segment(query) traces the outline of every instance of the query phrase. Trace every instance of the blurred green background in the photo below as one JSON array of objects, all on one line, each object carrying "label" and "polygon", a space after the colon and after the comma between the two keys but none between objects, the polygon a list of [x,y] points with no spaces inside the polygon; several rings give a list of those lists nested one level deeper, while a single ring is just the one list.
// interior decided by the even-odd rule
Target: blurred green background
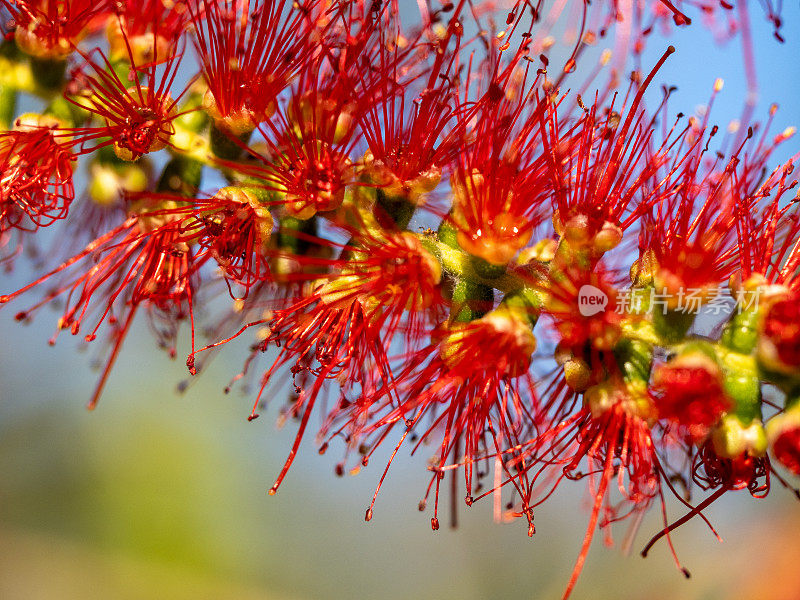
[{"label": "blurred green background", "polygon": [[[83,410],[98,373],[88,369],[97,348],[84,352],[65,334],[53,349],[45,343],[55,326],[57,313],[44,311],[31,326],[17,325],[11,317],[24,303],[0,311],[0,599],[289,599],[420,598],[425,599],[558,598],[568,579],[588,520],[588,501],[582,483],[569,485],[536,513],[537,534],[529,540],[524,523],[494,524],[489,501],[461,508],[459,529],[430,532],[430,512],[419,513],[416,505],[427,483],[424,457],[399,456],[380,494],[372,522],[364,523],[364,513],[388,455],[385,451],[357,476],[334,477],[333,465],[342,449],[333,444],[327,456],[319,457],[310,435],[277,497],[267,495],[295,434],[293,424],[277,431],[273,409],[251,424],[246,419],[252,399],[241,394],[222,395],[222,386],[239,369],[242,353],[226,352],[184,396],[173,392],[176,383],[186,375],[181,359],[172,363],[154,349],[143,319],[138,320],[96,412]],[[767,500],[754,500],[745,492],[731,494],[706,511],[726,542],[719,544],[699,519],[681,528],[673,536],[681,559],[694,575],[687,582],[675,568],[662,542],[645,561],[637,553],[661,524],[655,509],[645,520],[630,557],[604,548],[598,535],[573,598],[580,599],[721,599],[796,600],[800,595],[800,504],[778,485]],[[718,123],[737,116],[744,96],[739,51],[735,45],[719,48],[687,29],[676,36],[679,51],[660,74],[660,81],[683,82],[674,106],[689,109],[707,99],[715,76],[726,77],[726,91],[715,108]],[[774,132],[795,121],[800,111],[798,12],[795,4],[785,9],[786,45],[774,43],[757,7],[753,7],[764,114],[769,100],[783,103]],[[14,275],[0,274],[4,294],[32,279],[23,263]],[[653,42],[642,62],[651,65],[664,46]],[[625,525],[616,531],[619,543],[625,536]],[[672,502],[671,517],[683,514]]]}]

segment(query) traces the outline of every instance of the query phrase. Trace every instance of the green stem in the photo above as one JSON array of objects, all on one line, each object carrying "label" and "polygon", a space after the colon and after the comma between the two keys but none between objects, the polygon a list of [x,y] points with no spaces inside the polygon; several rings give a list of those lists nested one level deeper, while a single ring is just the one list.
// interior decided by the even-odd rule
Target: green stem
[{"label": "green stem", "polygon": [[721,360],[723,369],[723,382],[726,393],[734,401],[734,407],[731,413],[737,416],[745,426],[762,417],[761,394],[761,387],[760,376],[755,357],[753,356],[732,351],[726,351],[720,347]]},{"label": "green stem", "polygon": [[637,340],[623,338],[614,349],[614,355],[626,381],[631,382],[638,382],[647,385],[649,381],[653,360],[653,348],[650,344]]},{"label": "green stem", "polygon": [[492,309],[494,300],[494,292],[491,287],[480,283],[476,283],[465,279],[456,280],[453,290],[451,314],[451,320],[459,322],[470,322],[483,316]]},{"label": "green stem", "polygon": [[669,309],[663,310],[659,310],[656,308],[652,313],[653,326],[657,335],[659,335],[666,344],[677,344],[684,340],[689,329],[694,322],[696,315],[688,311],[683,312]]},{"label": "green stem", "polygon": [[168,162],[163,171],[157,185],[157,191],[176,194],[190,198],[195,196],[202,180],[202,163],[189,157],[181,156],[175,156]]},{"label": "green stem", "polygon": [[252,131],[244,133],[238,136],[233,136],[222,129],[212,122],[210,128],[209,134],[210,142],[210,149],[216,157],[226,160],[235,160],[241,157],[242,153],[242,147],[232,138],[234,137],[244,144],[246,144],[252,135]]},{"label": "green stem", "polygon": [[500,303],[506,306],[518,314],[524,316],[532,330],[538,321],[545,303],[544,295],[540,291],[529,288],[524,288],[506,294]]},{"label": "green stem", "polygon": [[389,228],[396,228],[404,231],[408,226],[416,210],[416,205],[409,201],[405,196],[399,195],[388,195],[382,188],[376,188],[375,217],[382,226]]},{"label": "green stem", "polygon": [[40,88],[46,91],[54,93],[62,88],[64,84],[67,64],[65,60],[59,60],[43,59],[35,57],[30,57],[30,68],[34,79]]},{"label": "green stem", "polygon": [[3,131],[11,129],[14,120],[16,107],[16,90],[0,83],[0,131]]},{"label": "green stem", "polygon": [[444,270],[460,279],[464,279],[474,283],[492,287],[506,293],[522,290],[526,287],[526,282],[511,272],[507,272],[503,275],[494,279],[484,277],[475,269],[471,256],[462,250],[452,247],[441,241],[434,235],[424,233],[420,235],[420,240],[424,247],[438,259]]},{"label": "green stem", "polygon": [[745,354],[750,354],[755,349],[758,337],[757,326],[758,315],[756,311],[736,311],[725,326],[721,335],[720,342],[723,346],[733,351]]}]

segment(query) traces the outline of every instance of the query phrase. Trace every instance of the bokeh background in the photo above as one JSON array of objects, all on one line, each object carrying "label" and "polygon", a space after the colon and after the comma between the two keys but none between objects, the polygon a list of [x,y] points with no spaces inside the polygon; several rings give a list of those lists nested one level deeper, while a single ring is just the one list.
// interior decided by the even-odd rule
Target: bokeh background
[{"label": "bokeh background", "polygon": [[[238,369],[245,350],[223,354],[185,394],[177,394],[174,387],[186,376],[182,359],[171,362],[155,349],[143,319],[137,321],[98,408],[92,414],[83,409],[97,377],[95,348],[84,349],[65,334],[52,349],[45,343],[55,328],[57,313],[44,311],[30,326],[16,324],[13,306],[0,311],[0,599],[247,599],[426,598],[467,600],[489,598],[556,598],[564,588],[583,537],[589,511],[583,484],[566,486],[536,513],[537,534],[529,540],[524,523],[494,524],[489,501],[459,510],[459,528],[430,532],[429,515],[416,509],[428,480],[423,457],[399,457],[379,497],[372,522],[364,523],[364,512],[387,457],[385,452],[357,476],[334,477],[335,448],[321,458],[310,436],[276,497],[266,495],[295,435],[293,424],[277,430],[274,408],[250,424],[246,419],[252,399],[244,393],[222,394],[222,387]],[[698,519],[681,528],[673,535],[681,559],[694,576],[686,581],[675,568],[663,542],[644,560],[637,553],[660,524],[655,510],[645,520],[628,557],[619,550],[626,530],[619,528],[616,549],[602,549],[602,536],[597,536],[574,598],[797,600],[800,596],[800,503],[777,485],[768,499],[755,501],[745,492],[729,494],[706,512],[725,540],[720,544]],[[715,46],[698,24],[662,42],[654,37],[642,60],[652,65],[669,42],[679,49],[658,75],[658,82],[680,85],[671,106],[689,113],[707,101],[716,76],[726,80],[711,121],[724,125],[739,114],[746,94],[739,42]],[[774,133],[800,120],[800,10],[794,0],[784,6],[786,44],[775,42],[757,4],[751,1],[760,91],[759,116],[764,117],[770,102],[780,103]],[[14,274],[0,274],[0,291],[14,290],[34,278],[23,260]],[[683,514],[673,503],[671,515]]]}]

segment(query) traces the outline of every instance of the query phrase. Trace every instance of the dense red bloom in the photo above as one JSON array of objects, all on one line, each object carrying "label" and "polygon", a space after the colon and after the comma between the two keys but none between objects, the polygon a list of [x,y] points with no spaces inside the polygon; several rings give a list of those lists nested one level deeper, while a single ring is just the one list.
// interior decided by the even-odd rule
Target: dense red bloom
[{"label": "dense red bloom", "polygon": [[350,260],[326,261],[337,266],[333,273],[320,280],[304,297],[298,298],[292,306],[274,312],[270,319],[271,338],[281,343],[281,362],[298,359],[307,354],[313,355],[322,368],[338,376],[349,373],[342,381],[358,381],[366,360],[374,360],[377,367],[386,366],[385,350],[395,333],[401,333],[411,341],[415,340],[426,319],[425,312],[439,302],[436,289],[441,273],[437,264],[416,238],[406,233],[384,237],[357,236],[353,241],[356,245],[344,247],[344,252],[353,254]]},{"label": "dense red bloom", "polygon": [[[641,251],[652,251],[657,263],[656,286],[674,294],[691,289],[703,297],[715,294],[718,287],[740,267],[740,281],[745,281],[753,274],[775,278],[786,262],[794,242],[791,234],[798,229],[789,215],[794,209],[780,206],[781,197],[796,184],[787,179],[792,171],[791,162],[778,168],[764,181],[764,171],[775,148],[793,134],[791,127],[768,142],[769,122],[754,148],[746,150],[744,142],[727,157],[719,150],[712,159],[707,156],[710,143],[718,132],[718,127],[707,127],[708,113],[703,121],[693,118],[680,137],[687,148],[677,153],[678,158],[665,165],[667,172],[663,185],[665,192],[649,217],[644,220],[640,244]],[[723,87],[719,79],[715,84],[711,101]],[[755,130],[750,128],[745,140],[755,140]],[[769,119],[776,113],[773,106]]]},{"label": "dense red bloom", "polygon": [[296,2],[285,0],[192,0],[189,5],[196,38],[195,45],[209,91],[204,101],[212,117],[236,135],[251,130],[275,111],[278,96],[293,80],[312,54],[320,12],[324,3],[320,0],[307,0]]},{"label": "dense red bloom", "polygon": [[15,22],[15,39],[18,46],[33,56],[44,58],[63,59],[72,53],[75,44],[95,26],[98,20],[106,16],[112,5],[109,0],[2,0],[3,6],[9,11]]},{"label": "dense red bloom", "polygon": [[124,160],[136,160],[145,154],[159,150],[167,146],[174,131],[173,120],[179,116],[177,106],[185,90],[173,99],[170,94],[170,89],[175,79],[181,56],[171,47],[165,56],[160,56],[157,42],[155,38],[148,41],[152,50],[146,63],[137,63],[131,45],[126,46],[133,83],[122,81],[108,58],[101,54],[99,61],[86,54],[82,56],[93,73],[84,73],[82,78],[85,88],[76,95],[67,97],[69,101],[103,120],[106,124],[70,130],[76,139],[83,144],[97,140],[99,144],[89,149],[83,148],[81,152],[91,152],[96,148],[112,144],[117,155]]},{"label": "dense red bloom", "polygon": [[[781,365],[782,369],[786,369],[795,374],[800,373],[800,298],[796,292],[770,302],[766,310],[761,327],[764,338],[760,350],[762,354],[770,354],[771,363]],[[765,346],[769,346],[768,350]]]},{"label": "dense red bloom", "polygon": [[[377,237],[361,234],[352,239],[353,245],[341,248],[348,259],[315,261],[334,267],[334,272],[308,284],[305,293],[295,299],[290,306],[271,312],[267,318],[251,323],[247,327],[268,323],[269,333],[256,349],[264,352],[273,341],[280,347],[279,356],[264,376],[250,419],[257,417],[256,409],[267,386],[280,368],[290,363],[293,377],[313,382],[310,389],[297,386],[298,394],[290,410],[292,414],[303,416],[294,448],[270,493],[277,490],[290,466],[323,385],[327,380],[338,380],[344,393],[389,385],[391,378],[387,351],[396,335],[412,346],[421,337],[430,318],[438,312],[440,267],[415,237],[404,233]],[[350,427],[342,427],[352,439],[358,438],[370,401],[344,402],[319,433],[323,437],[333,421],[346,412],[350,416]],[[310,280],[321,276],[312,274],[304,276]],[[193,354],[189,359],[190,368],[195,364]]]},{"label": "dense red bloom", "polygon": [[[93,407],[97,401],[138,308],[144,304],[153,317],[163,317],[168,324],[190,317],[195,274],[200,265],[195,262],[193,252],[185,242],[180,226],[182,210],[170,204],[152,204],[140,197],[130,209],[131,216],[121,225],[96,239],[83,250],[52,271],[10,295],[0,296],[0,303],[4,303],[44,283],[54,276],[70,270],[73,274],[67,283],[47,293],[42,300],[29,309],[17,314],[17,320],[28,319],[43,305],[66,293],[66,306],[58,324],[59,330],[69,329],[76,336],[88,315],[96,315],[96,321],[90,333],[85,335],[86,341],[93,341],[100,326],[107,321],[116,340],[103,373],[89,405]],[[93,264],[83,272],[74,273],[76,268],[91,260]]]},{"label": "dense red bloom", "polygon": [[795,475],[800,477],[800,426],[783,430],[772,444],[772,452],[775,457],[781,464]]},{"label": "dense red bloom", "polygon": [[72,155],[67,146],[58,141],[51,127],[34,125],[12,131],[0,132],[0,233],[12,228],[32,230],[66,217],[69,206],[74,196],[72,177]]},{"label": "dense red bloom", "polygon": [[[453,471],[453,486],[457,487],[458,470],[463,469],[467,505],[471,505],[475,496],[481,492],[481,462],[488,466],[501,459],[509,447],[519,447],[533,417],[535,398],[533,382],[528,372],[536,342],[528,322],[514,311],[501,307],[469,323],[448,323],[433,334],[439,341],[415,352],[404,353],[398,360],[399,366],[392,379],[376,392],[370,423],[364,430],[365,459],[369,457],[395,426],[406,428],[398,449],[409,433],[429,425],[419,434],[415,450],[424,442],[439,448],[431,467],[433,474],[428,490],[435,489],[434,515],[431,521],[433,530],[440,528],[438,514],[440,484],[447,471]],[[521,494],[524,487],[517,485],[517,478],[504,463],[495,475],[513,482]],[[525,506],[522,511],[529,521],[529,533],[533,533],[532,514]],[[371,518],[380,483],[367,513],[367,521]],[[477,465],[480,481],[474,482],[473,471]],[[512,453],[505,458],[510,461],[516,456]]]},{"label": "dense red bloom", "polygon": [[[459,118],[463,139],[453,165],[450,183],[453,194],[453,204],[447,220],[456,231],[458,244],[470,254],[498,267],[505,266],[530,240],[534,229],[546,218],[545,210],[552,192],[548,185],[548,161],[541,144],[541,117],[547,107],[539,92],[540,86],[549,87],[542,70],[535,70],[527,59],[530,52],[530,33],[524,34],[518,48],[505,61],[503,51],[509,49],[511,33],[507,34],[491,40],[488,58],[467,79],[479,82],[470,93],[471,86],[467,86]],[[478,96],[475,101],[469,100],[469,94]]]},{"label": "dense red bloom", "polygon": [[[57,244],[68,259],[19,291],[0,297],[0,305],[37,288],[42,296],[16,318],[27,321],[44,305],[60,301],[58,329],[106,339],[106,364],[90,404],[94,407],[137,314],[146,313],[158,341],[174,358],[178,331],[189,319],[193,346],[186,363],[192,376],[227,342],[254,332],[239,378],[258,378],[251,420],[287,385],[279,423],[298,419],[294,444],[269,493],[280,488],[315,417],[321,455],[343,440],[337,474],[366,468],[386,442],[394,446],[365,516],[370,521],[379,491],[400,447],[430,448],[430,481],[419,509],[433,496],[432,529],[439,529],[441,482],[469,505],[491,494],[496,518],[524,517],[533,535],[533,512],[567,480],[587,481],[592,504],[588,526],[565,596],[571,594],[595,533],[630,517],[635,531],[648,508],[660,504],[664,525],[644,550],[729,492],[747,488],[755,497],[767,494],[778,463],[800,472],[797,396],[800,364],[800,204],[789,201],[797,184],[793,159],[771,171],[770,162],[793,128],[774,136],[750,121],[756,90],[747,7],[687,0],[512,2],[504,24],[496,20],[499,1],[418,2],[419,24],[403,28],[400,0],[215,0],[0,1],[1,14],[13,13],[0,53],[0,121],[12,124],[17,94],[38,93],[46,103],[45,117],[18,119],[14,131],[0,134],[0,247],[10,248],[29,231],[65,217],[72,195],[72,159],[89,153],[87,205],[72,213]],[[657,73],[674,49],[670,47],[649,73],[632,72],[627,90],[619,83],[653,27],[688,23],[691,9],[741,28],[748,92],[742,123],[721,134],[708,117],[722,80],[699,117],[670,116],[671,87],[651,106]],[[195,352],[193,307],[202,290],[229,304],[206,332],[213,343]],[[737,308],[702,336],[693,310],[727,284]],[[587,78],[578,79],[577,61],[613,29],[615,48],[602,51]],[[104,24],[109,43],[105,53],[79,41]],[[157,179],[145,154],[169,147],[171,157]],[[200,64],[185,77],[181,59],[190,34]],[[689,512],[668,525],[665,487]],[[210,192],[199,191],[204,171],[213,176]],[[554,48],[563,31],[573,52]],[[74,50],[74,67],[65,81],[62,69]],[[696,505],[687,495],[698,487],[706,494]],[[758,293],[760,305],[745,305],[744,294]],[[638,237],[639,260],[629,261]]]},{"label": "dense red bloom", "polygon": [[[405,39],[399,31],[388,31],[394,37],[375,45],[379,54],[373,62],[377,67],[360,76],[359,85],[367,95],[377,95],[381,100],[369,104],[358,118],[370,151],[365,159],[368,177],[376,184],[381,185],[387,195],[404,197],[414,203],[438,185],[443,171],[450,165],[466,139],[466,123],[471,113],[459,104],[455,78],[458,66],[461,32],[457,27],[461,5],[451,15],[446,34],[430,43],[433,62],[423,68],[414,59],[414,40]],[[454,47],[450,48],[451,40],[455,40]]]},{"label": "dense red bloom", "polygon": [[667,419],[687,428],[692,438],[696,440],[702,440],[711,426],[718,422],[721,416],[732,408],[732,401],[725,394],[722,383],[722,373],[716,364],[706,356],[697,353],[687,356],[682,356],[657,368],[653,378],[653,401],[658,412],[659,419]]},{"label": "dense red bloom", "polygon": [[562,133],[561,128],[570,121],[557,118],[557,104],[549,101],[546,112],[540,112],[542,141],[548,162],[547,176],[551,180],[558,220],[565,230],[579,229],[584,237],[592,238],[609,224],[625,230],[638,220],[659,197],[660,186],[651,186],[651,179],[663,159],[667,145],[653,151],[650,144],[654,128],[646,119],[640,106],[644,93],[660,68],[675,48],[670,47],[637,89],[629,107],[622,109],[622,114],[616,111],[613,104],[604,111],[597,101],[585,113],[577,123]]}]

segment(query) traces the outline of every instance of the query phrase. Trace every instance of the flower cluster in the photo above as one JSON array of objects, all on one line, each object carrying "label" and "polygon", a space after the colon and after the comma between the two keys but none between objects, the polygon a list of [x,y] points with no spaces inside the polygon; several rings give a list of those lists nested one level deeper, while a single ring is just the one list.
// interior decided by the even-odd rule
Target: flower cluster
[{"label": "flower cluster", "polygon": [[[187,366],[193,377],[235,337],[252,339],[238,379],[255,376],[259,385],[250,419],[290,388],[279,420],[299,420],[296,440],[270,494],[282,485],[314,414],[323,423],[316,436],[320,454],[340,446],[339,475],[367,467],[378,447],[394,448],[365,516],[371,520],[383,478],[400,450],[430,451],[430,482],[419,510],[432,500],[431,528],[438,529],[441,483],[468,505],[492,495],[498,519],[522,517],[534,535],[534,511],[566,480],[587,482],[593,502],[587,531],[565,598],[575,586],[595,531],[660,504],[665,524],[644,550],[676,528],[728,492],[743,489],[760,498],[776,480],[788,487],[783,469],[800,476],[800,226],[793,159],[774,167],[771,154],[795,133],[746,120],[723,136],[707,111],[692,117],[671,113],[668,87],[660,100],[652,82],[674,49],[623,83],[628,56],[640,54],[654,28],[688,27],[695,11],[719,35],[747,28],[747,7],[703,2],[511,2],[502,14],[492,1],[419,1],[417,17],[404,25],[398,0],[125,0],[2,0],[4,38],[0,50],[0,262],[8,269],[37,243],[36,230],[64,219],[53,265],[31,284],[0,297],[1,306],[40,296],[15,316],[23,322],[60,298],[58,329],[108,342],[106,364],[89,406],[95,407],[135,318],[147,317],[160,345],[174,358],[181,327],[192,334]],[[593,72],[580,69],[586,50],[612,35],[615,53],[604,52]],[[195,307],[211,299],[225,312],[201,315],[209,338],[195,343]],[[16,99],[24,92],[44,99],[42,113],[17,114]],[[72,172],[85,164],[90,184],[76,199]],[[686,506],[686,515],[670,522],[665,505],[667,495]],[[551,34],[564,26],[574,43],[561,53]],[[779,39],[780,17],[765,3]]]}]

